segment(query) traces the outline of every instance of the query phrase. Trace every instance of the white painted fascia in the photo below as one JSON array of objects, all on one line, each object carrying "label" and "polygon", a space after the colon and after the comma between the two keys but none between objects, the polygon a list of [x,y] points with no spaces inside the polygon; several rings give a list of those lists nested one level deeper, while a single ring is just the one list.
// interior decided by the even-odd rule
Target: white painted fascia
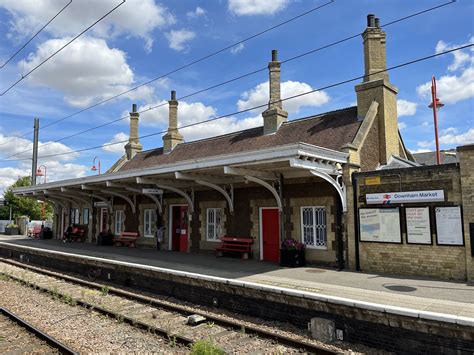
[{"label": "white painted fascia", "polygon": [[313,156],[316,158],[344,163],[347,162],[347,158],[348,154],[325,148],[319,147],[305,143],[296,143],[277,147],[231,154],[227,154],[191,160],[170,164],[155,166],[148,168],[143,168],[114,173],[105,174],[79,178],[59,181],[29,187],[19,188],[12,190],[16,194],[46,189],[50,189],[88,184],[125,179],[171,173],[178,171],[185,171],[229,165],[271,161],[284,161],[304,155]]}]

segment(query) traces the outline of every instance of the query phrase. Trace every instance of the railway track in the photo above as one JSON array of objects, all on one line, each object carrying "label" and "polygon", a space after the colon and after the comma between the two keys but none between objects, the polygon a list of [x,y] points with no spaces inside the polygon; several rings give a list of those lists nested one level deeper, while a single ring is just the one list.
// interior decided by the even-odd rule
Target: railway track
[{"label": "railway track", "polygon": [[[240,352],[292,353],[304,352],[314,354],[334,354],[338,352],[298,336],[290,336],[266,329],[258,325],[229,318],[186,306],[162,300],[143,294],[102,284],[20,263],[12,260],[0,258],[1,265],[0,273],[71,304],[77,304],[91,309],[118,320],[159,335],[173,343],[189,346],[201,340],[206,340],[227,353]],[[196,315],[206,318],[196,325],[189,325],[189,315]]]},{"label": "railway track", "polygon": [[78,354],[57,340],[33,326],[5,308],[0,308],[0,354],[32,353],[65,354]]}]

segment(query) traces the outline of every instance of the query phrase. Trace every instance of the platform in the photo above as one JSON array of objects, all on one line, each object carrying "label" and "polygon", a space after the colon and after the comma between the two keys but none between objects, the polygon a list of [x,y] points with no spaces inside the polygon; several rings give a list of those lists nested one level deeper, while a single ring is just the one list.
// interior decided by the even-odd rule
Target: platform
[{"label": "platform", "polygon": [[455,282],[358,272],[342,271],[316,267],[290,268],[280,267],[276,264],[252,260],[244,260],[226,257],[217,258],[209,254],[192,254],[146,249],[99,246],[83,243],[69,243],[65,244],[58,240],[33,240],[29,238],[13,237],[0,235],[0,242],[12,244],[94,257],[123,262],[150,266],[208,276],[248,282],[269,286],[318,294],[323,296],[336,297],[383,306],[399,307],[414,311],[432,312],[449,316],[470,318],[474,325],[474,285],[461,282]]}]

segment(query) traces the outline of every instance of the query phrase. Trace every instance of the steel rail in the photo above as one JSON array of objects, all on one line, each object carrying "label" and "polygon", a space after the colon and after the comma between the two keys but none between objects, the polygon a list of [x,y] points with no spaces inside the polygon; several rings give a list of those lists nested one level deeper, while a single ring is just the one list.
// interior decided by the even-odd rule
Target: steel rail
[{"label": "steel rail", "polygon": [[5,308],[0,308],[0,314],[4,315],[17,324],[36,336],[37,338],[42,340],[52,347],[58,350],[62,354],[69,354],[74,355],[79,354],[62,343],[54,338],[35,327],[26,321]]},{"label": "steel rail", "polygon": [[[244,328],[247,334],[253,334],[263,338],[275,341],[282,345],[285,345],[293,348],[300,349],[312,354],[331,355],[339,353],[306,341],[292,338],[282,334],[278,334],[265,329],[236,320],[231,320],[197,309],[191,310],[185,306],[164,302],[153,297],[115,287],[110,284],[102,284],[48,270],[30,265],[26,265],[16,261],[0,257],[0,261],[11,265],[70,282],[95,289],[100,290],[107,286],[109,293],[130,299],[149,305],[186,315],[197,314],[202,316],[216,324],[239,331]],[[149,329],[149,325],[140,322],[131,318],[127,318],[98,306],[94,304],[93,309],[99,312],[116,318],[120,317],[125,322],[143,329]],[[174,338],[179,343],[185,345],[190,345],[195,341],[177,334],[171,334],[164,329],[156,328],[155,332],[168,338]],[[76,300],[78,304],[88,307],[88,304],[79,300]],[[12,278],[25,282],[24,281],[12,276]],[[49,292],[46,288],[43,291]]]}]

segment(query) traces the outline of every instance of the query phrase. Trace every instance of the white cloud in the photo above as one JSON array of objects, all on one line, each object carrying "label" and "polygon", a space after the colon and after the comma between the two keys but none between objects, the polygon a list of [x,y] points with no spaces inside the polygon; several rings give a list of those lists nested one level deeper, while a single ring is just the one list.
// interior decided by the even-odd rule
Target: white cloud
[{"label": "white cloud", "polygon": [[398,129],[401,130],[405,129],[407,126],[407,124],[403,122],[398,122]]},{"label": "white cloud", "polygon": [[17,179],[21,177],[30,175],[31,173],[31,168],[30,170],[26,169],[20,169],[11,167],[7,167],[5,168],[0,168],[0,196],[3,196],[6,189],[12,185]]},{"label": "white cloud", "polygon": [[[263,121],[260,115],[255,117],[240,118],[234,117],[228,117],[186,128],[181,128],[179,132],[183,135],[186,142],[204,138],[212,137],[262,125]],[[188,103],[180,100],[178,108],[178,126],[180,127],[204,121],[216,116],[217,112],[215,108],[211,106],[207,106],[200,102]],[[153,126],[165,131],[168,126],[168,106],[164,105],[154,110],[142,113],[140,116],[140,123],[144,126]],[[151,106],[160,105],[168,102],[164,101],[160,101],[148,106],[139,107],[139,111],[146,109]]]},{"label": "white cloud", "polygon": [[168,39],[170,48],[171,48],[177,51],[187,51],[190,47],[186,45],[189,41],[193,40],[196,36],[197,35],[193,32],[188,30],[182,29],[180,30],[173,30],[165,34],[166,38]]},{"label": "white cloud", "polygon": [[198,6],[197,6],[195,10],[186,12],[186,16],[189,18],[197,18],[205,15],[206,14],[206,10]]},{"label": "white cloud", "polygon": [[[437,79],[437,94],[441,101],[448,104],[454,104],[460,101],[472,98],[474,97],[474,49],[472,48],[460,51],[452,52],[454,59],[452,63],[448,66],[448,70],[454,73],[451,75],[444,75]],[[418,86],[417,89],[418,95],[429,102],[431,99],[431,81]],[[437,53],[457,47],[459,45],[449,45],[440,40],[435,48]],[[474,43],[474,37],[471,37],[468,43]]]},{"label": "white cloud", "polygon": [[426,149],[420,148],[421,149],[411,150],[409,151],[413,154],[422,153],[431,152],[431,150],[430,149]]},{"label": "white cloud", "polygon": [[[102,148],[105,151],[111,153],[123,155],[125,153],[124,146],[128,143],[122,141],[124,141],[128,140],[129,136],[125,133],[124,132],[120,132],[120,133],[115,134],[112,140],[104,144]],[[119,144],[107,145],[105,144],[115,143],[119,143],[117,142],[124,142],[123,143]]]},{"label": "white cloud", "polygon": [[[439,138],[439,142],[440,144],[457,146],[474,143],[474,128],[471,128],[467,131],[463,133],[457,134],[457,129],[453,128],[448,128],[447,130],[443,131]],[[433,148],[435,145],[435,141],[434,140],[430,141],[421,141],[416,144],[422,148]]]},{"label": "white cloud", "polygon": [[[32,73],[27,79],[30,84],[51,88],[63,92],[65,101],[74,106],[81,107],[87,106],[99,99],[104,99],[129,89],[134,83],[134,73],[127,63],[125,52],[114,48],[109,48],[105,40],[87,37],[81,37],[72,43],[59,55],[54,57],[39,70]],[[67,38],[61,39],[51,39],[39,45],[35,53],[31,53],[26,60],[23,60],[18,64],[19,68],[23,68],[27,71],[33,68],[67,42]],[[137,90],[123,96],[136,99],[143,98],[149,99],[153,91],[152,87],[142,87]]]},{"label": "white cloud", "polygon": [[[153,37],[152,33],[155,29],[164,28],[176,22],[175,18],[166,8],[152,0],[142,0],[138,1],[127,1],[108,16],[101,21],[90,30],[91,35],[102,38],[108,38],[123,35],[144,39],[146,50],[151,50],[153,43]],[[12,16],[10,23],[9,38],[20,40],[32,35],[61,9],[65,2],[60,3],[56,0],[30,1],[32,0],[1,0],[0,6],[6,9]],[[116,0],[82,0],[74,2],[59,16],[48,25],[44,30],[54,36],[60,37],[76,35],[120,3]]]},{"label": "white cloud", "polygon": [[[283,108],[290,113],[296,113],[303,107],[317,107],[326,104],[330,99],[329,95],[323,91],[318,91],[313,93],[305,95],[292,99],[283,102]],[[241,98],[237,104],[239,110],[243,110],[268,103],[269,99],[269,84],[268,81],[258,85],[254,88],[241,94]],[[281,95],[282,99],[299,94],[313,90],[311,86],[306,83],[294,81],[281,82]],[[263,107],[250,111],[253,113],[262,113],[267,107]]]},{"label": "white cloud", "polygon": [[401,99],[400,99],[398,100],[397,101],[397,108],[398,116],[411,116],[415,115],[417,107],[416,103]]},{"label": "white cloud", "polygon": [[272,15],[286,8],[289,3],[289,0],[274,0],[270,1],[266,0],[229,0],[228,4],[228,8],[230,12],[238,16],[265,15]]},{"label": "white cloud", "polygon": [[239,44],[231,48],[230,51],[232,54],[236,54],[241,52],[245,47],[243,43],[239,43]]}]

